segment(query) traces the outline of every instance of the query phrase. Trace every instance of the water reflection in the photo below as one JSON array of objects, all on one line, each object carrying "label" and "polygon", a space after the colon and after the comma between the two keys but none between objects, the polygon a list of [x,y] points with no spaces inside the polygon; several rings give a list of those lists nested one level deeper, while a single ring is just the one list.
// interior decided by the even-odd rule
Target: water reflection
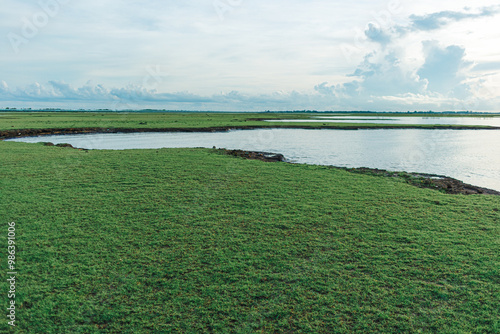
[{"label": "water reflection", "polygon": [[438,174],[454,177],[468,183],[500,191],[500,130],[430,130],[416,129],[398,130],[394,129],[366,130],[355,130],[258,129],[260,130],[243,130],[215,133],[153,133],[107,134],[51,136],[15,139],[15,141],[34,142],[48,141],[55,143],[69,143],[76,147],[92,149],[140,149],[170,147],[210,147],[263,151],[281,153],[294,162],[349,167],[366,167]]},{"label": "water reflection", "polygon": [[491,126],[500,127],[500,117],[421,117],[407,116],[403,117],[371,116],[319,116],[309,119],[299,120],[295,119],[287,120],[268,120],[268,122],[273,122],[298,123],[302,122],[311,123],[327,123],[331,122],[336,123],[386,124],[405,125],[462,125]]}]

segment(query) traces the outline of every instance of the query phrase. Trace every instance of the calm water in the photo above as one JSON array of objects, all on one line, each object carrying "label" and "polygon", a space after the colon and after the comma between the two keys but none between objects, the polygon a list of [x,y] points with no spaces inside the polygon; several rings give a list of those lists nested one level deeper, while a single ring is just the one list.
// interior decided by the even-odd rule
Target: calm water
[{"label": "calm water", "polygon": [[360,123],[383,124],[415,125],[467,125],[490,126],[500,127],[500,117],[412,117],[414,116],[402,117],[374,116],[321,116],[319,117],[312,117],[311,119],[301,120],[281,120],[273,121],[269,120],[269,122],[301,122],[324,123],[332,122],[339,123]]},{"label": "calm water", "polygon": [[386,169],[396,171],[420,172],[450,176],[468,183],[500,191],[500,130],[424,130],[420,129],[392,130],[317,130],[295,129],[260,129],[258,130],[243,130],[215,133],[151,133],[74,135],[21,138],[13,141],[36,142],[71,143],[74,147],[93,149],[138,149],[170,147],[210,147],[263,151],[281,153],[292,162],[350,167],[366,167]]}]

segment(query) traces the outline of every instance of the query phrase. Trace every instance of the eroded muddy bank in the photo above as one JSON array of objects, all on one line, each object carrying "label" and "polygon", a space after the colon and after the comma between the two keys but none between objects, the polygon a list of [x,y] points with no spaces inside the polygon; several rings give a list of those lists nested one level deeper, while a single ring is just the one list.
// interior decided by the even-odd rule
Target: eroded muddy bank
[{"label": "eroded muddy bank", "polygon": [[80,134],[117,133],[172,132],[225,132],[233,130],[277,129],[304,129],[317,130],[321,129],[338,130],[366,130],[371,129],[376,130],[393,129],[411,129],[434,130],[500,130],[500,127],[468,126],[444,125],[423,126],[405,125],[401,126],[393,125],[374,126],[359,124],[361,125],[337,126],[321,125],[317,126],[289,125],[266,125],[244,126],[227,126],[215,127],[193,128],[117,128],[95,127],[73,128],[59,128],[37,129],[20,129],[4,130],[0,131],[0,139],[5,139],[51,135]]},{"label": "eroded muddy bank", "polygon": [[445,191],[447,194],[459,194],[470,195],[475,194],[496,195],[500,195],[500,192],[494,190],[467,184],[461,181],[450,177],[434,174],[399,172],[394,172],[380,169],[366,168],[365,167],[359,168],[330,167],[332,168],[345,170],[351,172],[377,176],[403,178],[408,183],[421,188],[427,188]]},{"label": "eroded muddy bank", "polygon": [[[350,172],[377,176],[403,178],[409,184],[422,188],[426,188],[443,191],[449,194],[458,194],[471,195],[475,194],[494,195],[500,195],[500,192],[494,190],[467,184],[459,180],[445,176],[432,174],[400,172],[394,172],[380,169],[366,168],[352,168],[329,166],[331,168],[344,170]],[[286,158],[281,154],[265,152],[260,152],[237,150],[220,149],[226,153],[226,154],[245,158],[270,162],[288,162]]]},{"label": "eroded muddy bank", "polygon": [[246,159],[257,160],[268,162],[286,162],[286,161],[285,157],[281,154],[272,153],[268,152],[246,151],[242,150],[236,150],[220,149],[223,151],[227,154],[230,155],[246,158]]},{"label": "eroded muddy bank", "polygon": [[64,128],[42,129],[29,129],[7,130],[0,131],[0,139],[6,139],[26,137],[57,135],[78,134],[91,134],[114,133],[133,133],[156,132],[223,132],[235,129],[232,127],[221,127],[199,128],[112,128],[92,127],[90,128]]}]

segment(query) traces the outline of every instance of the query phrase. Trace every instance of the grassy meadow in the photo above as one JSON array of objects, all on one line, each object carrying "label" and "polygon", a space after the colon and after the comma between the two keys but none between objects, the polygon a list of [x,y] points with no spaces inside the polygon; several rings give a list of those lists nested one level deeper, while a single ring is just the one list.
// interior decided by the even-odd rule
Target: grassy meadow
[{"label": "grassy meadow", "polygon": [[[449,195],[433,190],[414,187],[399,179],[357,174],[322,166],[271,163],[234,157],[212,149],[166,149],[110,151],[84,150],[0,141],[0,213],[4,254],[0,269],[6,278],[7,223],[15,221],[17,238],[16,329],[8,327],[6,316],[0,323],[0,333],[500,333],[500,237],[500,196]],[[0,129],[113,126],[128,127],[148,126],[153,127],[208,127],[244,122],[249,115],[206,114],[88,114],[28,114],[0,117]],[[8,284],[4,278],[0,284],[2,306],[6,308]]]},{"label": "grassy meadow", "polygon": [[[437,125],[416,125],[412,126],[395,124],[391,125],[382,124],[338,123],[329,122],[321,123],[295,123],[267,122],[259,119],[292,119],[296,120],[303,119],[309,119],[316,114],[298,113],[210,113],[192,112],[188,113],[174,112],[163,113],[127,112],[15,112],[0,113],[0,130],[27,129],[70,128],[98,127],[105,128],[134,128],[138,129],[145,128],[200,128],[231,127],[235,128],[248,127],[277,127],[326,128],[449,128],[459,127],[464,128],[472,126]],[[458,116],[467,117],[467,115],[441,114],[417,114],[417,116],[436,117],[454,117]],[[416,116],[413,114],[383,114],[387,116]],[[345,113],[339,114],[321,114],[321,116],[350,115]],[[480,117],[498,117],[498,114],[487,114]],[[356,116],[375,116],[372,114],[352,114]],[[475,126],[475,128],[487,128],[487,126]]]}]

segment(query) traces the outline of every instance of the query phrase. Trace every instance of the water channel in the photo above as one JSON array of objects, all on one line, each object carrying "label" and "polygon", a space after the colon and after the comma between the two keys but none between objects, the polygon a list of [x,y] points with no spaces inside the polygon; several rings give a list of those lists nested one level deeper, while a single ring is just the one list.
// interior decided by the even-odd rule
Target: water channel
[{"label": "water channel", "polygon": [[287,129],[258,129],[256,130],[238,130],[222,132],[122,133],[44,136],[12,139],[11,141],[67,143],[79,148],[108,150],[196,147],[237,149],[281,153],[292,162],[347,167],[365,167],[385,169],[395,171],[417,172],[444,175],[458,179],[467,183],[500,191],[500,130],[448,130],[398,129],[337,130]]}]

